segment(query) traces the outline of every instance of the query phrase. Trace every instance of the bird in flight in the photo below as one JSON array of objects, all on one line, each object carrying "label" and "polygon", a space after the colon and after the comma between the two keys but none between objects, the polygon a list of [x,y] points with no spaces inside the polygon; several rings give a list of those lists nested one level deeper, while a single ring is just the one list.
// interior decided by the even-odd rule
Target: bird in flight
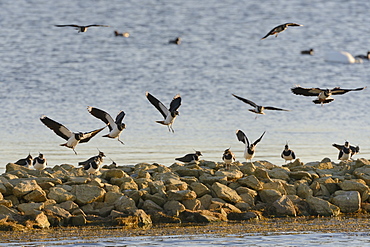
[{"label": "bird in flight", "polygon": [[237,130],[236,133],[237,139],[245,144],[244,157],[247,161],[249,160],[251,161],[255,154],[255,149],[256,145],[260,142],[264,135],[266,131],[264,132],[263,133],[254,143],[250,144],[248,139],[244,132],[240,130]]},{"label": "bird in flight", "polygon": [[170,104],[170,108],[168,110],[165,105],[152,95],[148,92],[146,92],[146,96],[151,104],[161,113],[165,120],[161,121],[155,121],[158,123],[165,125],[167,125],[169,130],[170,131],[174,132],[172,125],[174,122],[175,118],[179,115],[178,108],[180,107],[181,103],[181,98],[179,94],[176,95],[173,99]]},{"label": "bird in flight", "polygon": [[54,25],[57,27],[75,27],[76,31],[77,29],[79,34],[81,32],[86,32],[89,27],[110,27],[107,25],[99,25],[95,24],[84,26],[82,26],[74,24],[68,24],[66,25]]},{"label": "bird in flight", "polygon": [[341,89],[340,87],[336,87],[332,89],[309,88],[304,88],[299,86],[290,89],[294,94],[298,95],[309,96],[317,96],[317,99],[313,100],[314,103],[324,105],[322,104],[329,103],[335,100],[330,96],[332,95],[341,95],[351,91],[360,91],[366,88],[367,87],[363,87],[354,89]]},{"label": "bird in flight", "polygon": [[257,114],[261,114],[265,115],[264,110],[271,110],[286,111],[290,111],[288,110],[287,110],[279,108],[268,106],[264,106],[258,105],[252,101],[238,96],[234,94],[232,94],[233,96],[247,104],[248,104],[255,108],[253,109],[248,109],[248,110]]},{"label": "bird in flight", "polygon": [[120,139],[120,135],[122,131],[126,128],[126,125],[122,122],[125,115],[124,111],[120,111],[117,115],[115,120],[106,112],[97,108],[96,108],[89,106],[87,108],[90,113],[95,117],[101,120],[108,125],[109,130],[109,134],[103,136],[103,137],[114,138],[112,139],[117,138],[117,139],[120,143],[124,144]]},{"label": "bird in flight", "polygon": [[87,142],[93,137],[105,128],[106,126],[102,128],[88,132],[85,133],[81,132],[72,132],[67,128],[63,125],[51,119],[44,115],[40,118],[41,122],[45,124],[46,126],[52,130],[59,136],[67,141],[66,143],[59,145],[61,146],[65,146],[72,149],[77,156],[77,152],[75,151],[75,147],[76,147],[78,143],[83,143]]},{"label": "bird in flight", "polygon": [[266,38],[271,35],[275,35],[275,37],[277,37],[279,33],[280,33],[287,29],[289,25],[290,26],[304,26],[299,24],[293,23],[286,23],[278,26],[277,26],[274,28],[262,38],[261,39],[261,40]]}]

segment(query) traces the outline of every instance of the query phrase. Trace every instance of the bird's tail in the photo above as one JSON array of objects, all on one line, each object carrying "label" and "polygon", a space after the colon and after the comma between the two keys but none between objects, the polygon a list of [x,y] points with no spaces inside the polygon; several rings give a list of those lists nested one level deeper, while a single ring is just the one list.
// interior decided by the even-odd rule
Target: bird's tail
[{"label": "bird's tail", "polygon": [[155,122],[159,123],[163,125],[166,125],[165,122],[166,121],[157,121]]}]

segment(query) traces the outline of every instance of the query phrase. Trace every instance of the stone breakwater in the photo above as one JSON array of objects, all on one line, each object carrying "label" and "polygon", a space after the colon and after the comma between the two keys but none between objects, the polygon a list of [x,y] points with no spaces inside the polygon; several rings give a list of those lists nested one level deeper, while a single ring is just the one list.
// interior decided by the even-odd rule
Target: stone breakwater
[{"label": "stone breakwater", "polygon": [[367,213],[370,209],[369,189],[370,179],[370,160],[358,159],[354,161],[335,163],[326,158],[319,162],[312,162],[304,164],[298,159],[282,167],[274,165],[267,161],[259,161],[244,163],[234,162],[228,170],[224,169],[226,164],[203,160],[198,163],[183,164],[175,163],[169,167],[158,164],[141,163],[134,166],[104,166],[91,180],[84,170],[67,164],[59,165],[41,171],[33,170],[11,163],[7,164],[5,173],[0,176],[0,230],[23,230],[31,228],[44,228],[62,226],[102,225],[135,227],[161,223],[205,223],[219,221],[239,221],[269,217],[320,216],[334,216],[351,213]]}]

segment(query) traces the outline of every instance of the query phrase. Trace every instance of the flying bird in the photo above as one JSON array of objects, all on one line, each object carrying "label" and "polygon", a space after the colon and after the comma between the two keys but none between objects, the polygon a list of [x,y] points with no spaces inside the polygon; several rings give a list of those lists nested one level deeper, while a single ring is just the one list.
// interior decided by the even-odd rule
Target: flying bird
[{"label": "flying bird", "polygon": [[[336,148],[340,151],[338,157],[339,160],[346,160],[347,157],[344,156],[348,155],[348,148],[350,152],[350,156],[347,160],[350,158],[352,158],[352,156],[358,153],[360,149],[359,146],[354,146],[350,145],[348,141],[346,141],[344,145],[336,144],[332,144],[332,146]],[[345,151],[342,151],[343,150]]]},{"label": "flying bird", "polygon": [[148,92],[146,92],[146,96],[151,104],[161,113],[165,120],[161,121],[155,121],[158,123],[168,126],[168,130],[174,132],[172,126],[176,117],[179,115],[178,108],[180,107],[181,103],[181,98],[179,94],[176,95],[173,99],[170,104],[170,108],[168,110],[165,105],[152,95]]},{"label": "flying bird", "polygon": [[47,163],[46,159],[45,159],[43,154],[39,153],[39,156],[34,158],[33,163],[33,167],[37,170],[42,170],[46,168],[47,164]]},{"label": "flying bird", "polygon": [[120,111],[117,115],[115,120],[106,112],[97,108],[96,108],[89,106],[87,108],[91,115],[101,120],[108,125],[109,130],[109,134],[102,136],[104,137],[113,138],[111,139],[117,138],[117,139],[120,143],[124,144],[120,139],[120,135],[122,131],[126,128],[126,125],[122,122],[125,115],[124,111]]},{"label": "flying bird", "polygon": [[185,156],[178,158],[176,158],[174,159],[185,163],[189,163],[195,161],[193,162],[197,162],[199,161],[199,157],[203,155],[202,154],[200,151],[196,151],[195,153],[186,154]]},{"label": "flying bird", "polygon": [[32,165],[33,159],[31,155],[29,154],[26,158],[22,159],[19,159],[19,160],[14,163],[21,166],[31,167],[30,166]]},{"label": "flying bird", "polygon": [[281,155],[281,159],[282,157],[285,161],[285,163],[288,161],[294,160],[296,158],[295,154],[293,150],[289,149],[288,143],[286,143],[285,147]]},{"label": "flying bird", "polygon": [[286,23],[278,26],[277,26],[274,28],[262,38],[261,39],[261,40],[266,38],[271,35],[277,35],[274,37],[277,37],[279,33],[280,33],[287,29],[289,25],[290,26],[304,26],[299,24],[293,23]]},{"label": "flying bird", "polygon": [[254,143],[250,144],[248,139],[244,132],[240,130],[237,130],[236,133],[237,139],[245,144],[244,157],[247,161],[249,160],[251,161],[255,154],[255,149],[256,145],[260,142],[264,135],[266,131],[261,135],[259,139],[257,139]]},{"label": "flying bird", "polygon": [[89,27],[110,27],[107,25],[99,25],[95,24],[84,26],[82,26],[74,24],[69,24],[65,25],[54,25],[57,27],[75,27],[79,34],[81,32],[86,32]]},{"label": "flying bird", "polygon": [[226,169],[229,169],[230,168],[230,164],[234,161],[235,161],[235,157],[234,153],[229,149],[231,148],[229,148],[225,150],[223,154],[222,159],[225,163],[226,165]]},{"label": "flying bird", "polygon": [[85,133],[81,132],[72,132],[67,128],[63,125],[51,119],[44,115],[40,118],[40,119],[42,123],[43,123],[49,128],[54,131],[57,135],[66,140],[68,141],[64,144],[60,144],[60,146],[65,146],[72,149],[77,156],[77,152],[75,151],[75,147],[76,147],[78,143],[83,143],[87,142],[93,137],[105,128],[106,126],[102,128],[88,132]]},{"label": "flying bird", "polygon": [[258,105],[252,101],[235,95],[236,94],[232,94],[233,96],[247,104],[248,104],[254,107],[254,109],[248,109],[248,110],[257,114],[261,114],[265,115],[264,110],[271,110],[286,111],[290,111],[288,110],[287,110],[279,108],[268,106],[262,106]]},{"label": "flying bird", "polygon": [[332,89],[309,88],[304,88],[299,86],[290,89],[294,94],[298,95],[309,96],[317,96],[317,99],[313,100],[314,103],[324,105],[322,104],[329,103],[335,100],[330,96],[332,95],[341,95],[351,91],[360,91],[366,88],[367,87],[363,87],[354,89],[341,89],[340,87],[336,87]]}]

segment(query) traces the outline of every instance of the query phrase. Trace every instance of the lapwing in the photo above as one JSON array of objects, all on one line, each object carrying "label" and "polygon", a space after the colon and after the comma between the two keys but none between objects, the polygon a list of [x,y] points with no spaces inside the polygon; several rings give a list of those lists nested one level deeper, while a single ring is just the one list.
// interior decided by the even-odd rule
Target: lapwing
[{"label": "lapwing", "polygon": [[229,148],[225,150],[223,154],[222,159],[226,165],[226,166],[227,171],[230,167],[231,163],[235,161],[235,157],[234,153],[229,149],[231,148]]},{"label": "lapwing", "polygon": [[40,170],[40,171],[46,168],[47,164],[47,162],[42,153],[39,153],[38,157],[35,157],[33,161],[33,166],[36,170]]},{"label": "lapwing", "polygon": [[334,98],[331,97],[331,95],[341,95],[351,91],[360,91],[365,89],[366,87],[357,88],[353,89],[341,89],[340,87],[336,87],[332,89],[309,88],[304,88],[299,86],[290,89],[294,94],[298,95],[309,96],[317,96],[317,99],[316,99],[312,101],[316,104],[320,104],[322,105],[334,101]]},{"label": "lapwing", "polygon": [[249,159],[251,163],[253,158],[255,154],[255,149],[256,145],[260,142],[264,135],[266,131],[261,135],[259,139],[257,139],[254,143],[250,144],[248,139],[244,132],[240,130],[237,130],[236,133],[237,139],[245,144],[244,157],[248,162]]},{"label": "lapwing", "polygon": [[26,158],[22,159],[20,159],[14,163],[21,166],[25,166],[29,168],[32,164],[33,160],[33,158],[30,153]]},{"label": "lapwing", "polygon": [[117,139],[120,143],[124,144],[120,139],[120,135],[122,132],[126,127],[126,125],[122,122],[125,115],[124,111],[120,111],[117,115],[115,120],[106,112],[97,108],[96,108],[89,106],[87,108],[90,113],[91,114],[95,117],[101,120],[108,125],[109,130],[109,134],[102,136],[104,137],[113,138],[111,139],[117,138]]},{"label": "lapwing", "polygon": [[185,163],[196,162],[196,164],[199,160],[199,157],[203,155],[202,154],[200,151],[195,151],[195,153],[186,154],[185,156],[178,158],[176,158],[174,159]]},{"label": "lapwing", "polygon": [[88,132],[82,133],[84,132],[71,132],[68,128],[61,124],[51,119],[44,115],[40,118],[40,119],[42,123],[43,123],[49,128],[54,131],[57,135],[66,140],[68,141],[64,144],[60,144],[60,146],[65,146],[72,149],[77,156],[77,152],[75,151],[75,147],[76,147],[78,143],[85,143],[87,142],[93,137],[105,128],[106,126],[99,129]]},{"label": "lapwing", "polygon": [[248,104],[255,108],[253,109],[248,109],[248,110],[257,114],[261,114],[265,115],[264,110],[269,110],[286,111],[290,111],[288,110],[287,110],[279,108],[268,106],[262,106],[258,105],[252,101],[238,96],[234,94],[232,94],[233,96],[247,104]]},{"label": "lapwing", "polygon": [[289,149],[288,143],[286,143],[285,147],[281,155],[281,159],[282,157],[285,161],[285,164],[287,161],[291,161],[295,159],[296,157],[296,156],[293,150]]},{"label": "lapwing", "polygon": [[67,24],[65,25],[54,25],[57,27],[75,27],[76,31],[77,29],[79,34],[81,32],[86,32],[89,27],[110,27],[107,25],[99,25],[95,24],[84,26],[82,26],[74,24]]},{"label": "lapwing", "polygon": [[130,35],[128,32],[120,33],[116,30],[114,32],[115,36],[122,36],[126,38],[128,38]]},{"label": "lapwing", "polygon": [[261,39],[261,40],[266,38],[271,35],[275,35],[275,37],[277,37],[279,33],[280,33],[287,29],[289,25],[290,26],[304,26],[299,24],[293,23],[286,23],[278,26],[277,26],[274,28],[262,38]]},{"label": "lapwing", "polygon": [[77,163],[79,164],[77,165],[84,166],[90,163],[96,159],[98,159],[102,161],[103,161],[103,157],[106,157],[104,153],[105,152],[99,151],[98,155],[90,157],[88,160],[81,162]]},{"label": "lapwing", "polygon": [[[342,155],[341,152],[344,149],[346,152],[349,145],[350,154],[350,158],[352,158],[352,156],[359,153],[360,147],[358,146],[354,146],[350,145],[348,141],[346,141],[344,145],[336,144],[332,144],[333,147],[337,148],[340,152],[338,156],[338,158],[339,160],[341,156],[343,159],[344,153]],[[345,156],[344,158],[346,158]]]},{"label": "lapwing", "polygon": [[175,95],[173,99],[170,104],[170,108],[168,110],[165,105],[152,95],[148,92],[146,92],[146,96],[152,105],[161,113],[164,118],[164,121],[155,121],[158,123],[168,126],[168,130],[174,132],[174,130],[172,127],[173,124],[175,119],[179,114],[178,109],[180,107],[181,103],[181,98],[179,94]]},{"label": "lapwing", "polygon": [[301,54],[306,55],[313,55],[314,53],[314,49],[310,48],[312,49],[307,50],[303,50],[302,49]]},{"label": "lapwing", "polygon": [[88,173],[90,178],[91,178],[91,176],[98,171],[103,162],[103,159],[99,157],[97,157],[91,161],[83,166],[83,169]]},{"label": "lapwing", "polygon": [[173,40],[169,40],[169,44],[173,44],[180,45],[181,43],[181,39],[182,38],[178,37],[177,38]]}]

